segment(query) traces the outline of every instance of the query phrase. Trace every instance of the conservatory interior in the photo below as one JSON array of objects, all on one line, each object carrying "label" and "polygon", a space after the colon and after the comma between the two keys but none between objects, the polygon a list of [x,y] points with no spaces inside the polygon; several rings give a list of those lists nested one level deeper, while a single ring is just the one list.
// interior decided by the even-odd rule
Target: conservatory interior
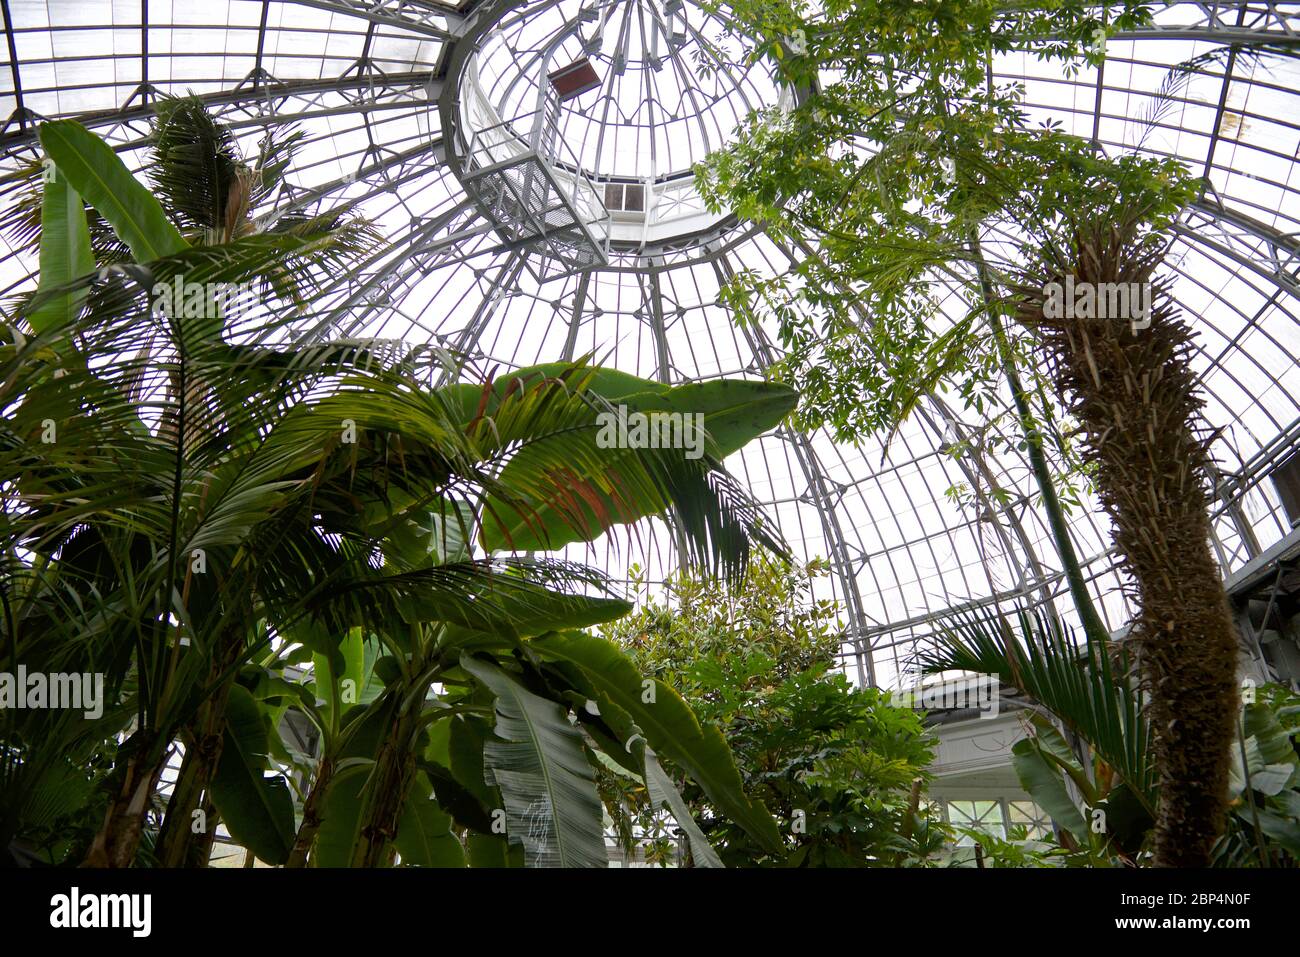
[{"label": "conservatory interior", "polygon": [[1,0],[6,41],[0,73],[0,495],[0,858],[19,868],[756,867],[1015,868],[1296,867],[1300,848],[1300,2],[857,0]]}]

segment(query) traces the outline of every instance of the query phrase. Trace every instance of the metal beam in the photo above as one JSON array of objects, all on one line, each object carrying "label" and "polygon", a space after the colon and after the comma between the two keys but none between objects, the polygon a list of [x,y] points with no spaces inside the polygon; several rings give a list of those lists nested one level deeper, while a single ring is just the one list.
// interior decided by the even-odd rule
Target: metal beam
[{"label": "metal beam", "polygon": [[464,20],[461,14],[448,5],[427,0],[294,0],[301,5],[360,18],[375,24],[397,28],[436,39],[453,40],[458,34]]},{"label": "metal beam", "polygon": [[[1207,211],[1201,203],[1194,203],[1193,207],[1218,221],[1236,226],[1273,249],[1273,254],[1259,257],[1248,255],[1230,245],[1211,239],[1204,228],[1180,222],[1174,224],[1173,231],[1181,237],[1208,247],[1254,273],[1275,283],[1296,299],[1300,300],[1300,278],[1287,271],[1277,252],[1288,253],[1288,264],[1300,270],[1300,261],[1297,257],[1295,242],[1278,233],[1279,241],[1266,238],[1268,228],[1240,214],[1231,213],[1222,207],[1213,206]],[[1265,262],[1271,262],[1272,269],[1265,266]]]},{"label": "metal beam", "polygon": [[[431,107],[441,94],[441,83],[432,79],[428,71],[415,71],[389,74],[359,71],[346,76],[280,81],[270,84],[255,76],[230,89],[196,96],[208,108],[251,106],[283,99],[305,97],[328,93],[378,89],[386,89],[397,92],[407,88],[426,88]],[[72,118],[90,128],[146,122],[153,117],[155,110],[153,104],[143,102],[138,105],[113,110],[66,114],[66,118]],[[29,128],[0,135],[0,155],[11,153],[36,141],[36,129]],[[299,118],[297,113],[283,116],[284,122],[292,122]],[[352,104],[341,111],[354,111],[356,105]]]},{"label": "metal beam", "polygon": [[[411,248],[430,239],[466,211],[469,201],[464,201],[433,220],[418,224],[402,238],[391,241],[359,268],[346,275],[340,276],[330,288],[321,292],[323,297],[354,283],[355,288],[325,314],[303,337],[307,338],[325,335],[349,314],[361,306],[371,304],[374,295],[384,283],[396,276],[401,278],[418,267],[419,257]],[[355,274],[366,269],[376,270],[358,282]],[[344,335],[353,333],[360,321],[354,321],[344,331]]]},{"label": "metal beam", "polygon": [[1117,32],[1111,36],[1110,40],[1162,40],[1205,41],[1223,45],[1244,44],[1257,45],[1265,42],[1291,46],[1300,44],[1300,36],[1283,30],[1265,29],[1254,29],[1246,27],[1218,27],[1212,24],[1197,26],[1166,26],[1154,25]]}]

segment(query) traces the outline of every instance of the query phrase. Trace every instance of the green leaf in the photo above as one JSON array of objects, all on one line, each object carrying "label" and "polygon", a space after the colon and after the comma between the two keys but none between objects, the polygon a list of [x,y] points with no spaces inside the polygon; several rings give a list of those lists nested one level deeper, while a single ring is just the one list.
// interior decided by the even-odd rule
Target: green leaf
[{"label": "green leaf", "polygon": [[[679,413],[683,415],[701,414],[704,430],[699,446],[679,449],[632,448],[617,437],[616,418],[601,420],[598,415],[616,415],[591,408],[579,428],[571,426],[532,437],[510,460],[500,475],[504,485],[521,488],[538,487],[542,493],[524,515],[499,496],[490,494],[485,504],[481,540],[486,550],[554,550],[575,542],[592,540],[614,525],[628,524],[664,511],[671,505],[700,507],[706,499],[706,486],[686,479],[694,471],[700,472],[780,422],[797,405],[797,393],[777,384],[731,380],[714,380],[656,392],[645,392],[619,398],[630,414]],[[682,419],[683,426],[696,420]]]},{"label": "green leaf", "polygon": [[589,569],[551,559],[510,558],[452,562],[392,575],[361,575],[322,594],[314,609],[335,623],[384,616],[413,623],[435,621],[458,626],[458,636],[465,630],[504,637],[542,633],[556,628],[575,627],[611,621],[623,616],[632,607],[623,599],[586,595],[585,590],[605,587],[605,581]]},{"label": "green leaf", "polygon": [[33,310],[28,318],[32,327],[37,333],[71,322],[88,292],[83,288],[73,291],[55,291],[94,271],[95,265],[83,201],[57,167],[52,170],[53,176],[45,182],[41,210],[41,231],[38,288]]},{"label": "green leaf", "polygon": [[80,124],[71,120],[58,120],[40,124],[39,139],[47,155],[53,160],[59,176],[66,176],[72,188],[99,212],[131,250],[136,262],[145,264],[190,248],[183,236],[169,220],[156,198],[132,174],[107,144]]},{"label": "green leaf", "polygon": [[[1292,855],[1300,859],[1300,822],[1293,818],[1287,817],[1268,809],[1264,809],[1259,813],[1260,829],[1272,840],[1283,846]],[[1244,819],[1248,819],[1245,815],[1241,815]]]},{"label": "green leaf", "polygon": [[[1268,705],[1260,703],[1246,706],[1243,712],[1244,748],[1251,789],[1266,795],[1277,795],[1288,786],[1300,765],[1291,740],[1291,735]],[[1243,770],[1242,751],[1243,743],[1239,738],[1232,747],[1229,774],[1229,798],[1237,798],[1246,788],[1246,775]]]},{"label": "green leaf", "polygon": [[532,387],[546,380],[557,379],[577,385],[610,402],[614,402],[645,393],[665,392],[670,388],[667,384],[635,376],[618,370],[576,362],[551,362],[522,368],[482,385],[460,383],[441,390],[466,424],[479,414],[490,416],[495,414],[503,397],[517,389]]},{"label": "green leaf", "polygon": [[776,822],[762,806],[747,797],[729,748],[720,731],[712,725],[702,726],[695,715],[675,690],[660,681],[644,678],[628,658],[611,642],[579,632],[554,633],[532,640],[528,645],[546,656],[576,664],[601,696],[632,717],[652,747],[686,771],[703,789],[717,809],[746,830],[749,835],[774,853],[783,847]]},{"label": "green leaf", "polygon": [[647,414],[659,411],[700,414],[709,440],[709,452],[721,460],[775,427],[793,411],[798,403],[798,393],[786,386],[777,383],[732,379],[720,379],[681,385],[662,393],[630,397],[627,402],[628,407]]},{"label": "green leaf", "polygon": [[1296,767],[1288,763],[1266,765],[1258,770],[1252,770],[1251,777],[1251,789],[1269,796],[1279,794],[1290,782]]},{"label": "green leaf", "polygon": [[431,762],[423,762],[420,766],[431,782],[437,803],[449,814],[458,826],[482,833],[491,833],[492,822],[486,807],[442,764]]},{"label": "green leaf", "polygon": [[1043,808],[1057,825],[1081,840],[1087,840],[1088,829],[1081,812],[1070,798],[1066,788],[1064,776],[1055,764],[1047,759],[1031,737],[1018,741],[1012,748],[1012,764],[1021,785],[1039,807]]},{"label": "green leaf", "polygon": [[472,868],[511,868],[524,866],[524,852],[522,846],[510,843],[504,835],[470,833],[467,837],[467,844],[469,864]]},{"label": "green leaf", "polygon": [[211,788],[212,800],[235,841],[251,850],[259,859],[271,864],[283,864],[287,859],[295,837],[293,801],[286,782],[280,774],[267,778],[264,773],[268,766],[268,729],[262,712],[252,695],[239,685],[231,687],[223,748]]},{"label": "green leaf", "polygon": [[1247,706],[1244,710],[1243,720],[1244,732],[1247,738],[1256,739],[1262,764],[1283,764],[1300,765],[1300,760],[1291,741],[1291,734],[1278,719],[1277,715],[1268,705],[1261,703]]},{"label": "green leaf", "polygon": [[496,698],[495,738],[486,742],[483,759],[491,782],[500,788],[505,805],[507,828],[511,841],[523,844],[527,866],[604,867],[608,862],[603,833],[603,817],[592,768],[585,754],[582,735],[560,705],[531,693],[493,663],[462,655],[461,666],[492,691]]},{"label": "green leaf", "polygon": [[419,510],[413,509],[410,496],[395,490],[389,494],[389,502],[375,503],[368,510],[377,516],[370,524],[370,530],[384,539],[383,550],[386,559],[404,569],[416,568],[461,561],[471,558],[470,546],[474,524],[473,509],[462,500],[440,499]]},{"label": "green leaf", "polygon": [[660,765],[653,751],[642,744],[644,759],[644,780],[651,803],[655,808],[667,810],[686,834],[696,866],[706,868],[719,868],[724,867],[717,854],[693,818],[687,805],[675,785]]},{"label": "green leaf", "polygon": [[401,813],[394,842],[403,864],[422,867],[465,867],[464,849],[451,831],[451,819],[431,796],[429,782],[421,772],[412,785]]},{"label": "green leaf", "polygon": [[487,784],[483,755],[485,745],[491,734],[490,723],[481,717],[470,715],[458,715],[449,720],[448,748],[450,761],[450,770],[456,782],[468,791],[485,808],[498,807],[499,797],[494,788]]},{"label": "green leaf", "polygon": [[1033,726],[1035,739],[1043,755],[1069,776],[1089,804],[1095,803],[1098,798],[1096,791],[1086,772],[1064,737],[1048,718],[1040,714],[1033,714],[1030,719]]},{"label": "green leaf", "polygon": [[326,713],[333,726],[337,727],[343,713],[351,706],[359,703],[365,680],[365,650],[360,626],[348,629],[341,641],[326,643],[327,653],[313,653],[313,669],[316,681],[317,694],[326,701]]}]

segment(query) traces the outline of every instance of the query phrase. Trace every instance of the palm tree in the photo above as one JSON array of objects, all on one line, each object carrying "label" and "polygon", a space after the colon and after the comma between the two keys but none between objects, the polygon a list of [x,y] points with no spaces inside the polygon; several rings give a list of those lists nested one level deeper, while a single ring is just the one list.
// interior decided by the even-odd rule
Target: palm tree
[{"label": "palm tree", "polygon": [[[177,277],[206,288],[205,284],[252,283],[300,302],[374,242],[368,225],[341,214],[259,223],[253,216],[277,191],[297,139],[268,136],[254,165],[244,164],[232,135],[209,117],[195,98],[163,100],[149,148],[151,171],[163,199],[161,203],[135,180],[107,146],[73,123],[47,123],[41,133],[54,176],[34,177],[4,218],[19,243],[40,249],[40,288],[22,311],[38,340],[16,342],[9,397],[59,399],[70,416],[55,448],[71,451],[76,440],[100,442],[105,458],[81,458],[68,470],[57,454],[37,469],[21,432],[10,432],[24,502],[59,502],[61,495],[116,492],[115,507],[142,511],[165,497],[175,500],[171,514],[151,515],[161,526],[96,527],[93,523],[67,524],[55,504],[23,516],[42,520],[38,546],[59,557],[59,575],[102,593],[130,568],[155,574],[131,579],[130,605],[139,652],[170,647],[173,652],[140,677],[136,730],[122,750],[120,789],[95,854],[102,860],[106,843],[120,844],[119,863],[131,858],[168,735],[156,735],[154,708],[187,708],[177,686],[162,684],[187,669],[176,669],[182,624],[168,624],[177,609],[162,593],[203,591],[175,553],[186,516],[180,501],[187,480],[198,477],[205,496],[218,476],[204,467],[215,463],[222,444],[258,424],[244,404],[252,382],[271,385],[270,406],[287,401],[349,360],[305,363],[286,376],[274,367],[281,354],[224,345],[221,328],[240,319],[227,304],[205,301],[202,318],[155,308],[155,291]],[[223,637],[208,649],[215,695],[183,735],[190,745],[182,778],[206,776],[217,754],[211,743],[230,669],[243,635],[234,620],[225,620]],[[59,384],[50,384],[50,362],[33,362],[33,347],[52,343],[74,366],[58,368]],[[207,384],[223,365],[239,367],[241,376],[217,390]],[[173,554],[164,562],[158,554],[158,527],[166,527]],[[81,504],[85,520],[94,518],[103,498]],[[102,364],[93,376],[78,375],[92,361]],[[150,612],[146,585],[157,587]],[[10,549],[11,571],[23,566]],[[120,827],[127,830],[121,841],[109,835]],[[145,554],[153,557],[146,569],[137,567]],[[9,638],[17,654],[16,623]]]},{"label": "palm tree", "polygon": [[1067,318],[1046,307],[1042,292],[1023,303],[1017,319],[1036,333],[1037,347],[1078,425],[1082,455],[1094,466],[1098,499],[1114,524],[1114,542],[1138,613],[1131,630],[1150,698],[1161,784],[1155,862],[1161,866],[1205,866],[1223,826],[1227,798],[1229,761],[1237,711],[1238,644],[1219,568],[1209,547],[1212,530],[1209,516],[1212,434],[1200,417],[1202,402],[1190,360],[1195,348],[1193,330],[1179,315],[1166,283],[1155,276],[1167,248],[1164,236],[1147,228],[1145,210],[1130,206],[1077,223],[1066,252],[1047,259],[1048,279],[1072,278],[1077,288],[1152,290],[1147,328],[1109,318]]},{"label": "palm tree", "polygon": [[[5,355],[0,397],[15,413],[6,420],[0,459],[14,480],[6,489],[5,644],[0,649],[26,660],[65,660],[110,673],[111,694],[128,702],[89,731],[81,724],[55,739],[10,739],[4,767],[33,796],[65,767],[47,757],[79,735],[117,744],[108,807],[86,861],[123,867],[135,861],[168,756],[178,740],[187,749],[155,849],[165,865],[202,861],[219,811],[272,859],[288,856],[283,827],[288,792],[262,775],[266,735],[239,679],[278,642],[315,630],[325,653],[361,624],[380,636],[404,663],[384,699],[395,720],[374,770],[355,863],[381,864],[391,852],[399,813],[415,778],[416,743],[431,719],[423,707],[432,681],[457,668],[502,691],[516,679],[490,662],[464,659],[545,629],[580,626],[626,610],[625,602],[584,596],[600,578],[553,559],[474,558],[432,561],[430,548],[401,558],[413,524],[430,523],[488,551],[546,550],[669,510],[694,558],[733,575],[743,570],[751,540],[780,547],[753,506],[720,468],[720,459],[790,411],[794,396],[777,385],[720,382],[678,391],[572,364],[433,391],[422,388],[411,352],[378,342],[271,343],[288,335],[295,314],[247,316],[155,308],[159,285],[260,282],[293,303],[305,302],[337,264],[365,247],[365,226],[333,215],[261,229],[251,214],[263,181],[232,160],[229,143],[183,102],[165,109],[154,141],[165,171],[155,176],[162,202],[142,187],[103,143],[72,122],[46,123],[41,138],[56,167],[40,202],[41,284],[20,313],[28,322]],[[614,399],[634,403],[629,388],[656,409],[684,400],[711,414],[710,454],[696,462],[670,450],[603,450],[595,442],[595,418]],[[83,195],[121,241],[102,255],[132,258],[100,273]],[[743,818],[754,814],[724,776],[714,791]],[[189,826],[200,810],[210,820],[204,836]],[[193,200],[178,169],[199,177]],[[477,636],[464,647],[451,639],[456,628]],[[716,778],[717,752],[700,773]],[[51,422],[58,440],[39,441]]]}]

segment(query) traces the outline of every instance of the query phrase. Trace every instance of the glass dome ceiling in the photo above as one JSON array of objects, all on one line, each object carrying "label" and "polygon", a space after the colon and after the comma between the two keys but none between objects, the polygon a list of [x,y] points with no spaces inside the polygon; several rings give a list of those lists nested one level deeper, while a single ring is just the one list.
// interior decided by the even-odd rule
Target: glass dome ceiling
[{"label": "glass dome ceiling", "polygon": [[[738,329],[717,302],[719,288],[738,267],[783,271],[807,250],[780,246],[754,227],[704,212],[690,184],[690,165],[726,140],[740,115],[781,95],[764,72],[717,54],[721,23],[688,1],[622,0],[442,4],[428,0],[4,0],[5,62],[0,70],[4,170],[36,157],[35,127],[42,119],[73,117],[94,129],[137,165],[156,96],[193,92],[241,136],[248,153],[267,129],[293,124],[306,138],[283,203],[306,211],[354,201],[390,241],[380,253],[338,282],[312,318],[314,329],[427,343],[476,373],[585,354],[632,373],[671,382],[762,373],[777,351],[765,329]],[[1180,158],[1213,186],[1184,216],[1170,262],[1179,301],[1200,331],[1198,360],[1221,473],[1213,544],[1226,573],[1236,571],[1291,531],[1269,476],[1300,442],[1300,176],[1300,59],[1283,54],[1258,60],[1228,53],[1169,85],[1170,67],[1248,34],[1296,43],[1300,3],[1167,3],[1153,27],[1111,38],[1103,67],[1065,76],[1055,66],[1017,55],[996,63],[997,77],[1025,82],[1027,110],[1114,150],[1135,148]],[[774,512],[797,555],[830,560],[825,592],[845,602],[849,673],[888,686],[935,617],[972,602],[1025,600],[1070,603],[1024,460],[1002,451],[948,455],[950,442],[978,436],[957,402],[935,394],[885,447],[882,436],[853,449],[824,435],[778,430],[727,463]],[[569,188],[582,179],[610,215],[598,262],[588,269],[547,270],[537,246],[506,236],[471,181],[467,150],[477,130],[537,110],[540,78],[586,57],[600,85],[559,105],[554,134],[573,161],[556,165]],[[1075,540],[1109,625],[1120,628],[1127,618],[1103,519],[1086,499],[1072,517]],[[584,554],[618,576],[636,561],[656,580],[673,567],[672,536],[659,526],[634,538],[603,539]],[[35,258],[6,246],[0,278],[6,297],[31,285]],[[963,483],[976,493],[964,499],[946,493]],[[995,486],[1011,492],[1005,503],[986,495]]]}]

